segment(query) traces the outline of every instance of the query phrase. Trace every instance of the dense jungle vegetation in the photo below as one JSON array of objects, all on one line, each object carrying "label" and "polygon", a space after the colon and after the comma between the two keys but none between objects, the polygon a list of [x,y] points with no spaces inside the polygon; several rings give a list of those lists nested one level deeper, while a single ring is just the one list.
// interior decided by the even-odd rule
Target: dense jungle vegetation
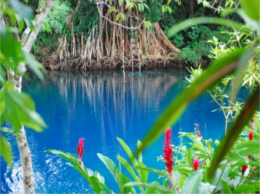
[{"label": "dense jungle vegetation", "polygon": [[[70,66],[79,66],[81,63],[81,69],[94,68],[118,67],[122,65],[123,57],[127,65],[131,57],[131,46],[129,38],[131,31],[112,24],[100,16],[95,2],[91,1],[81,1],[69,0],[67,1],[55,1],[52,10],[48,16],[47,21],[49,25],[42,29],[33,48],[33,52],[43,64],[52,69],[54,65],[60,64],[55,69],[66,69]],[[166,35],[173,25],[189,18],[205,16],[209,16],[220,17],[220,12],[224,6],[228,7],[239,6],[235,1],[216,1],[208,2],[204,1],[186,0],[165,1],[161,0],[149,0],[139,5],[134,5],[134,10],[139,18],[138,25],[143,20],[147,21],[144,26],[139,28],[141,58],[144,65],[152,66],[153,63],[157,66],[161,63],[175,64],[172,67],[182,67],[191,66],[198,67],[200,64],[204,66],[211,62],[209,57],[213,44],[207,41],[215,37],[221,42],[225,43],[229,41],[228,28],[222,26],[206,24],[195,25],[191,28],[186,29],[170,38],[170,43],[167,42],[167,37],[160,34],[161,28]],[[124,10],[120,16],[116,10],[121,8],[120,4],[110,1],[112,8],[101,7],[103,14],[113,21],[126,26],[131,26],[129,17],[130,13]],[[35,11],[39,1],[29,1],[29,5],[33,7]],[[226,17],[236,21],[241,21],[234,13]],[[124,48],[124,56],[121,54]],[[66,63],[70,60],[70,64]]]}]

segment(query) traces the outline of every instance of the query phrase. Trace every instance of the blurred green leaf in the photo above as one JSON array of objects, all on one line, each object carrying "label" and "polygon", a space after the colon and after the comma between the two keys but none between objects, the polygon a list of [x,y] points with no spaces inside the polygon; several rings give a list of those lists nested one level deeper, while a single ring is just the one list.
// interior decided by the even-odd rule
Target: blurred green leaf
[{"label": "blurred green leaf", "polygon": [[24,18],[31,20],[33,19],[33,13],[32,9],[28,6],[24,5],[24,4],[17,0],[9,0],[9,2],[11,6],[15,11],[18,14]]},{"label": "blurred green leaf", "polygon": [[231,93],[230,100],[232,103],[235,99],[235,98],[240,86],[241,86],[243,75],[244,75],[247,63],[249,60],[251,56],[252,52],[252,48],[250,48],[246,50],[245,53],[243,53],[239,60],[238,64],[238,68],[236,70],[234,75],[234,79],[232,83],[232,89]]},{"label": "blurred green leaf", "polygon": [[7,163],[10,168],[12,167],[12,162],[13,158],[12,154],[12,150],[9,144],[6,139],[2,134],[1,136],[1,140],[0,147],[1,145],[0,151],[1,155]]},{"label": "blurred green leaf", "polygon": [[223,192],[226,194],[232,194],[232,192],[228,183],[226,182],[228,181],[221,180],[221,184],[223,188]]},{"label": "blurred green leaf", "polygon": [[171,191],[167,188],[163,186],[157,184],[151,183],[152,184],[140,182],[130,182],[128,183],[127,183],[123,186],[126,187],[135,187],[135,186],[139,187],[143,187],[147,188],[151,190],[155,190],[160,193],[165,194],[171,194]]},{"label": "blurred green leaf", "polygon": [[182,194],[198,194],[199,192],[199,187],[203,177],[202,173],[199,169],[198,171],[193,172],[186,180],[182,188]]},{"label": "blurred green leaf", "polygon": [[43,66],[36,60],[32,54],[25,52],[24,51],[24,55],[26,59],[26,60],[28,63],[28,65],[33,72],[37,75],[39,79],[43,80],[44,79],[43,75],[41,71],[42,68],[43,70]]},{"label": "blurred green leaf", "polygon": [[123,187],[124,184],[130,182],[131,180],[125,176],[125,175],[121,173],[113,161],[107,157],[102,155],[102,154],[99,153],[97,154],[99,158],[104,164],[113,176],[119,187],[119,191],[122,193],[135,193],[132,188],[127,187]]},{"label": "blurred green leaf", "polygon": [[13,89],[14,90],[10,90],[10,88],[6,89],[6,86],[4,89],[5,91],[4,96],[6,104],[6,112],[3,114],[6,116],[13,126],[15,132],[19,132],[21,125],[24,125],[35,130],[36,131],[42,131],[42,129],[47,127],[46,123],[44,121],[41,117],[35,110],[35,106],[33,101],[30,96],[25,93],[21,93],[17,92]]},{"label": "blurred green leaf", "polygon": [[[235,22],[234,21],[220,18],[206,17],[197,17],[199,18],[194,18],[188,19],[175,25],[169,30],[167,34],[168,38],[172,37],[175,34],[180,31],[195,25],[202,24],[214,24],[221,25],[229,27],[234,27],[232,28],[240,29],[241,30],[243,25],[239,23]],[[248,31],[247,29],[246,31]]]},{"label": "blurred green leaf", "polygon": [[231,148],[233,144],[241,132],[243,128],[251,118],[253,115],[259,104],[260,95],[259,86],[257,86],[257,87],[248,99],[243,109],[235,120],[230,127],[227,133],[223,138],[220,145],[219,145],[213,158],[209,172],[209,177],[213,177],[214,174],[219,164],[223,158]]},{"label": "blurred green leaf", "polygon": [[92,188],[94,192],[98,194],[102,194],[106,192],[105,191],[109,193],[114,193],[104,184],[104,180],[103,176],[101,176],[99,172],[95,171],[94,173],[91,169],[84,168],[84,166],[79,164],[78,158],[73,155],[69,153],[61,152],[63,151],[49,149],[45,151],[59,156],[71,162],[66,164],[72,167],[80,173],[88,182]]},{"label": "blurred green leaf", "polygon": [[127,160],[126,160],[122,157],[118,155],[117,158],[117,159],[126,169],[130,174],[135,181],[139,181],[139,178],[138,177],[131,166],[128,162]]},{"label": "blurred green leaf", "polygon": [[168,126],[174,125],[179,118],[183,113],[186,108],[191,101],[198,97],[205,91],[211,88],[223,78],[228,75],[232,73],[235,69],[237,65],[237,62],[239,58],[244,51],[244,49],[240,49],[229,53],[221,57],[216,60],[211,64],[209,69],[208,69],[192,84],[179,95],[174,99],[172,100],[170,104],[157,120],[150,131],[146,135],[142,142],[142,146],[135,151],[134,156],[136,156],[145,148],[149,145],[157,138],[161,135]]},{"label": "blurred green leaf", "polygon": [[255,194],[255,188],[249,185],[242,184],[242,185],[234,189],[233,194],[250,194],[248,193],[252,194]]},{"label": "blurred green leaf", "polygon": [[242,7],[248,16],[253,19],[259,22],[260,18],[260,1],[258,0],[239,0],[241,4]]},{"label": "blurred green leaf", "polygon": [[237,145],[236,145],[235,149],[238,153],[238,154],[246,156],[250,155],[259,154],[260,152],[260,142],[258,141],[252,140],[250,141],[242,142]]},{"label": "blurred green leaf", "polygon": [[133,158],[133,155],[131,150],[125,142],[121,139],[117,137],[116,139],[117,139],[120,144],[123,148],[130,159],[133,159],[133,164],[136,166],[138,166],[138,161],[137,163],[136,159]]}]

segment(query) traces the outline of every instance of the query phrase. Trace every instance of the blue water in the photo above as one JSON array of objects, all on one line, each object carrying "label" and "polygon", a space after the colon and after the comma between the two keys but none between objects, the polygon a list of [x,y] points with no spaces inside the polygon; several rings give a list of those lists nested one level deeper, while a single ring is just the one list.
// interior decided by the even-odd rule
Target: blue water
[{"label": "blue water", "polygon": [[[79,137],[85,138],[85,150],[83,156],[84,165],[93,170],[97,170],[104,176],[107,186],[118,193],[118,187],[109,172],[98,158],[96,153],[100,153],[113,159],[117,165],[116,157],[117,153],[126,158],[125,154],[115,137],[121,137],[129,146],[134,151],[137,140],[141,140],[157,118],[175,96],[188,85],[185,81],[186,72],[170,70],[162,71],[146,71],[139,73],[127,72],[124,78],[121,72],[94,72],[82,74],[76,73],[62,73],[48,72],[44,81],[40,82],[37,78],[33,77],[23,83],[23,90],[29,93],[35,101],[37,110],[48,124],[48,128],[41,133],[37,133],[31,130],[27,130],[27,135],[31,151],[34,170],[36,193],[93,193],[88,184],[80,174],[65,164],[66,161],[57,156],[44,152],[48,149],[55,149],[77,154],[76,149]],[[183,141],[178,138],[178,132],[194,132],[194,124],[198,122],[202,134],[204,138],[220,139],[224,132],[224,118],[221,112],[213,112],[217,107],[208,94],[204,94],[197,100],[191,103],[183,115],[173,128],[173,145],[180,145]],[[22,193],[21,164],[19,160],[19,154],[15,140],[12,135],[7,135],[12,146],[14,159],[12,171],[8,171],[6,164],[1,157],[1,193]],[[163,137],[161,137],[143,153],[144,163],[150,167],[164,170],[164,164],[155,158],[162,155],[163,143]],[[153,175],[150,179],[157,179]]]}]

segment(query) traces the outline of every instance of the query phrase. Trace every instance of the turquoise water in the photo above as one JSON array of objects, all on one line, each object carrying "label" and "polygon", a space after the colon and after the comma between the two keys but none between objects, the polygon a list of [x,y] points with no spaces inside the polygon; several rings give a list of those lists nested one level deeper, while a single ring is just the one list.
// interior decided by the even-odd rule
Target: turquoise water
[{"label": "turquoise water", "polygon": [[[85,138],[85,149],[83,155],[84,164],[93,170],[98,170],[105,178],[107,186],[117,193],[118,188],[112,176],[98,158],[96,153],[100,153],[113,159],[117,165],[116,156],[118,154],[127,157],[115,137],[121,137],[129,146],[134,151],[137,140],[141,140],[151,127],[156,119],[175,96],[188,86],[185,80],[187,73],[173,70],[158,71],[128,72],[123,76],[122,72],[91,72],[83,74],[50,72],[46,74],[45,81],[41,82],[34,77],[29,81],[24,81],[23,90],[29,93],[35,101],[37,110],[45,120],[49,127],[40,134],[27,129],[27,135],[31,151],[35,178],[36,193],[92,193],[91,188],[81,175],[72,168],[66,165],[64,160],[54,155],[44,152],[48,149],[56,149],[75,154],[79,137]],[[224,132],[224,118],[221,112],[211,112],[219,107],[211,99],[206,93],[190,104],[185,112],[173,128],[173,145],[179,145],[188,140],[178,139],[178,132],[194,132],[196,122],[200,125],[201,133],[205,139],[220,139]],[[21,164],[18,157],[19,153],[13,136],[8,134],[8,139],[12,146],[14,158],[14,168],[8,172],[6,164],[1,157],[1,193],[22,193]],[[143,152],[144,163],[151,168],[164,169],[164,164],[157,161],[157,157],[162,155],[163,143],[163,137],[161,137]],[[157,179],[152,174],[150,180]]]}]

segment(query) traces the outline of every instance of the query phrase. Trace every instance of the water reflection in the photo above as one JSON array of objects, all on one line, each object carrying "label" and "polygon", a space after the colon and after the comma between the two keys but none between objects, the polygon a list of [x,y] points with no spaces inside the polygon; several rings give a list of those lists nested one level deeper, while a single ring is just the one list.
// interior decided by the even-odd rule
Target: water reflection
[{"label": "water reflection", "polygon": [[[84,164],[89,168],[99,171],[106,179],[107,185],[117,193],[117,186],[111,175],[98,158],[96,154],[101,153],[117,162],[116,157],[118,153],[126,158],[125,153],[115,138],[120,136],[134,151],[138,139],[142,139],[158,117],[174,97],[175,97],[188,85],[184,82],[185,72],[169,70],[151,71],[138,73],[126,72],[125,76],[119,71],[89,72],[85,73],[59,72],[48,72],[45,76],[45,81],[41,82],[35,77],[31,77],[31,81],[25,81],[23,89],[31,95],[35,102],[37,110],[48,124],[48,128],[42,133],[37,133],[27,129],[27,134],[31,151],[35,177],[36,193],[91,193],[92,191],[84,179],[75,170],[65,165],[66,161],[44,151],[48,149],[58,149],[77,155],[76,147],[79,137],[85,137],[85,150],[83,156]],[[178,145],[187,142],[187,140],[178,138],[178,131],[193,132],[195,122],[200,124],[200,130],[205,138],[218,138],[222,135],[219,131],[222,122],[221,113],[211,113],[216,107],[215,103],[210,103],[210,97],[205,95],[190,104],[184,114],[173,128],[173,144]],[[15,139],[10,136],[8,140],[12,146],[15,166],[12,172],[7,172],[6,164],[1,158],[1,193],[13,193],[22,192],[19,153],[15,143]],[[161,137],[143,153],[145,163],[151,167],[163,170],[165,164],[156,162],[156,158],[162,154],[163,144],[163,138]]]}]

